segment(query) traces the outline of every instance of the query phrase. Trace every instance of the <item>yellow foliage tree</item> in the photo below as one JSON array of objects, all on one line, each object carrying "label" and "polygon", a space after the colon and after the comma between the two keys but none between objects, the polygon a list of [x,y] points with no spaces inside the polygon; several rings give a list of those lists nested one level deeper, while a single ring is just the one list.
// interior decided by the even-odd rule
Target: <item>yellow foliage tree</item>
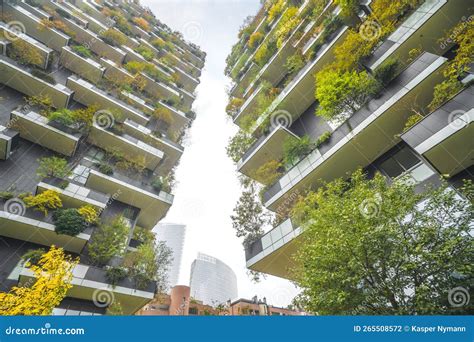
[{"label": "yellow foliage tree", "polygon": [[65,255],[63,249],[52,246],[50,250],[42,256],[37,265],[26,264],[34,274],[35,282],[31,287],[14,287],[9,293],[0,293],[0,315],[51,315],[54,308],[60,304],[67,292],[71,288],[72,274],[72,270],[79,260]]},{"label": "yellow foliage tree", "polygon": [[36,210],[43,212],[46,217],[49,209],[57,209],[62,207],[62,202],[57,191],[53,190],[47,190],[43,192],[34,196],[26,196],[23,200],[28,207],[35,207]]},{"label": "yellow foliage tree", "polygon": [[84,205],[86,206],[83,206],[78,209],[78,213],[84,218],[87,223],[89,223],[93,224],[98,222],[98,216],[99,216],[97,211],[93,206],[89,205]]},{"label": "yellow foliage tree", "polygon": [[33,48],[27,43],[21,39],[11,40],[11,57],[16,60],[23,64],[35,65],[40,66],[44,64],[44,59],[38,50]]}]

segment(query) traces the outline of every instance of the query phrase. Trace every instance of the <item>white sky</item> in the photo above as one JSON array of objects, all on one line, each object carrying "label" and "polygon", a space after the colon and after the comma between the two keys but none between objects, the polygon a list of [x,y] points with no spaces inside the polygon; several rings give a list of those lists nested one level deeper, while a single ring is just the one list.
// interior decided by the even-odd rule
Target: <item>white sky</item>
[{"label": "white sky", "polygon": [[239,297],[250,298],[256,295],[267,298],[270,304],[281,306],[288,305],[297,292],[293,284],[283,279],[269,276],[259,284],[252,283],[246,273],[244,252],[241,240],[236,237],[231,222],[230,216],[241,192],[234,164],[226,155],[225,148],[229,139],[238,130],[225,113],[227,98],[225,90],[231,81],[224,76],[225,60],[237,38],[238,29],[246,16],[255,14],[260,5],[258,0],[143,0],[142,4],[151,8],[157,17],[173,29],[182,32],[185,38],[199,45],[207,53],[206,64],[201,77],[201,83],[197,89],[197,99],[194,104],[197,117],[190,131],[190,138],[185,144],[186,148],[176,175],[179,184],[175,189],[175,198],[174,203],[164,221],[185,224],[187,229],[180,278],[180,284],[189,284],[190,265],[199,251],[218,258],[230,266],[237,275],[238,281]]}]

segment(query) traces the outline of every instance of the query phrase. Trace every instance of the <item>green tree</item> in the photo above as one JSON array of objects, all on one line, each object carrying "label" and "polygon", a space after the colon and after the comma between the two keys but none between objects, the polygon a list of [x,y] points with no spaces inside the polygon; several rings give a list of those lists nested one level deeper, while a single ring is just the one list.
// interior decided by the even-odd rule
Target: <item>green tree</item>
[{"label": "green tree", "polygon": [[235,136],[230,139],[228,144],[226,148],[227,155],[236,163],[239,161],[242,156],[252,144],[255,140],[253,137],[241,130],[239,130]]},{"label": "green tree", "polygon": [[[435,189],[430,188],[420,195],[415,192],[415,186],[401,180],[388,185],[385,178],[379,174],[369,181],[360,170],[353,174],[350,181],[335,180],[316,192],[312,192],[294,207],[294,217],[304,230],[301,247],[294,258],[299,266],[293,271],[296,282],[303,289],[297,301],[311,312],[326,315],[331,314],[452,314],[465,313],[473,307],[454,308],[448,303],[450,290],[459,286],[469,288],[468,281],[472,282],[474,249],[471,232],[474,215],[472,203],[461,199],[457,193],[445,186]],[[471,184],[467,192],[473,194]]]},{"label": "green tree", "polygon": [[364,71],[363,72],[351,71],[343,72],[339,70],[329,69],[318,73],[316,77],[316,98],[319,102],[319,106],[317,110],[316,114],[327,120],[333,120],[344,121],[346,117],[355,113],[378,89],[378,82]]},{"label": "green tree", "polygon": [[93,262],[99,264],[105,264],[113,257],[123,255],[126,249],[127,237],[129,233],[129,229],[122,216],[117,216],[109,222],[100,225],[95,232],[91,241],[88,246],[88,254]]},{"label": "green tree", "polygon": [[70,173],[70,171],[67,164],[67,160],[63,158],[57,157],[46,157],[39,159],[39,166],[36,172],[40,178],[53,177],[63,178],[67,177]]}]

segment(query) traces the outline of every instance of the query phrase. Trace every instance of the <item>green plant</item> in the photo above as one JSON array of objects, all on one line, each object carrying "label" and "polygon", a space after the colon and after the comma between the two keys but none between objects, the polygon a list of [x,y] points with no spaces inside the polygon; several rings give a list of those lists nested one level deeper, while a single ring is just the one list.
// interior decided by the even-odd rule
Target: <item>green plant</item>
[{"label": "green plant", "polygon": [[313,143],[312,145],[310,139],[307,135],[299,139],[295,139],[294,137],[289,137],[284,141],[283,146],[283,156],[284,154],[283,160],[285,164],[291,166],[297,163],[301,158],[305,156],[311,152],[313,148]]},{"label": "green plant", "polygon": [[320,135],[315,144],[315,147],[319,147],[329,140],[331,138],[332,134],[330,131],[326,131]]},{"label": "green plant", "polygon": [[127,271],[125,268],[119,267],[108,267],[106,271],[106,277],[109,282],[114,286],[124,279],[125,279],[127,275]]},{"label": "green plant", "polygon": [[151,183],[151,184],[155,191],[161,191],[163,187],[163,182],[162,177],[156,177]]},{"label": "green plant", "polygon": [[69,181],[65,180],[61,180],[59,184],[58,183],[58,187],[62,189],[66,189],[68,187],[69,183]]},{"label": "green plant", "polygon": [[111,28],[102,33],[101,38],[107,43],[113,46],[119,47],[120,46],[125,44],[126,42],[126,38],[123,33],[120,32]]},{"label": "green plant", "polygon": [[317,110],[316,114],[327,120],[333,120],[342,121],[356,112],[361,106],[365,104],[370,97],[378,91],[379,87],[378,82],[365,72],[350,71],[344,72],[338,70],[326,69],[325,71],[319,72],[316,76],[316,98],[319,102],[319,106]]},{"label": "green plant", "polygon": [[10,58],[17,60],[20,64],[31,65],[42,66],[44,63],[44,59],[40,52],[22,39],[18,38],[11,41],[11,48],[9,54]]},{"label": "green plant", "polygon": [[113,256],[122,256],[126,249],[127,237],[129,233],[129,228],[126,223],[125,219],[121,216],[117,216],[110,221],[102,224],[96,229],[96,230],[88,247],[88,252],[91,259],[94,263],[101,264],[106,264]]},{"label": "green plant", "polygon": [[73,125],[75,122],[75,118],[73,113],[74,112],[65,108],[64,108],[57,111],[51,112],[49,113],[48,118],[51,121],[53,121],[61,124],[67,126]]},{"label": "green plant", "polygon": [[152,59],[155,58],[155,53],[149,48],[143,45],[141,45],[136,48],[136,52],[137,52],[148,61],[154,60]]},{"label": "green plant", "polygon": [[289,73],[297,72],[298,71],[303,67],[305,63],[303,58],[301,54],[297,53],[289,57],[288,58],[285,64],[285,66]]},{"label": "green plant", "polygon": [[376,68],[374,72],[374,76],[381,84],[385,86],[389,84],[396,76],[400,66],[399,60],[394,58],[389,58]]},{"label": "green plant", "polygon": [[61,8],[56,8],[55,10],[57,14],[58,14],[62,17],[64,18],[71,19],[71,15],[66,11]]},{"label": "green plant", "polygon": [[258,168],[252,178],[256,180],[265,185],[271,185],[282,175],[281,171],[282,165],[280,161],[274,160],[270,160]]},{"label": "green plant", "polygon": [[35,207],[36,210],[43,212],[46,217],[48,213],[48,210],[53,209],[57,209],[62,207],[62,202],[57,191],[53,190],[47,190],[34,196],[28,196],[23,199],[27,207]]},{"label": "green plant", "polygon": [[409,116],[405,124],[403,131],[404,132],[408,131],[408,130],[424,118],[423,117],[421,114],[417,113],[413,114],[414,115]]},{"label": "green plant", "polygon": [[39,165],[36,172],[37,176],[43,179],[44,178],[49,177],[66,178],[71,172],[68,167],[67,160],[59,157],[44,157],[39,159]]},{"label": "green plant", "polygon": [[29,266],[33,265],[37,266],[42,256],[46,253],[45,249],[41,248],[37,249],[32,249],[28,250],[25,254],[23,254],[21,258],[26,267],[31,267]]},{"label": "green plant", "polygon": [[139,227],[135,227],[133,234],[133,239],[139,241],[143,243],[146,243],[154,241],[155,237],[155,235],[152,231]]},{"label": "green plant", "polygon": [[263,38],[263,34],[260,32],[256,32],[252,34],[251,34],[247,43],[249,47],[250,48],[252,49],[256,47],[260,42]]},{"label": "green plant", "polygon": [[8,200],[14,197],[14,194],[12,192],[6,191],[0,191],[0,199],[3,200]]},{"label": "green plant", "polygon": [[84,231],[87,226],[87,224],[83,216],[79,213],[77,209],[70,208],[68,209],[62,209],[58,210],[53,213],[53,220],[55,224],[55,232],[58,234],[63,234],[73,236],[75,236]]},{"label": "green plant", "polygon": [[97,223],[99,218],[99,214],[97,210],[93,206],[89,205],[84,205],[86,206],[83,206],[78,209],[78,213],[82,216],[87,223],[93,224]]},{"label": "green plant", "polygon": [[82,45],[74,45],[72,46],[71,47],[74,52],[75,52],[79,55],[85,58],[91,58],[92,56],[92,52],[86,47]]},{"label": "green plant", "polygon": [[253,137],[241,130],[239,130],[235,136],[230,139],[228,144],[226,148],[227,155],[236,163],[238,162],[244,153],[245,153],[255,140]]},{"label": "green plant", "polygon": [[111,166],[107,163],[101,162],[98,167],[100,172],[107,175],[112,175],[113,173],[113,167]]}]

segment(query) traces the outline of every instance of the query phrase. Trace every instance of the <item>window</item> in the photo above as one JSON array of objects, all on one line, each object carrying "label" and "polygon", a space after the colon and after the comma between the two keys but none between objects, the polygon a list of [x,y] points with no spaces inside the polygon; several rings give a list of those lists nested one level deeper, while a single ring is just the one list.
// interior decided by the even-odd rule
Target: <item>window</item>
[{"label": "window", "polygon": [[189,315],[198,315],[198,308],[194,307],[190,308],[189,309]]},{"label": "window", "polygon": [[379,167],[386,175],[392,179],[394,179],[398,177],[413,167],[421,162],[419,158],[407,147],[403,147],[383,162],[381,163]]}]

